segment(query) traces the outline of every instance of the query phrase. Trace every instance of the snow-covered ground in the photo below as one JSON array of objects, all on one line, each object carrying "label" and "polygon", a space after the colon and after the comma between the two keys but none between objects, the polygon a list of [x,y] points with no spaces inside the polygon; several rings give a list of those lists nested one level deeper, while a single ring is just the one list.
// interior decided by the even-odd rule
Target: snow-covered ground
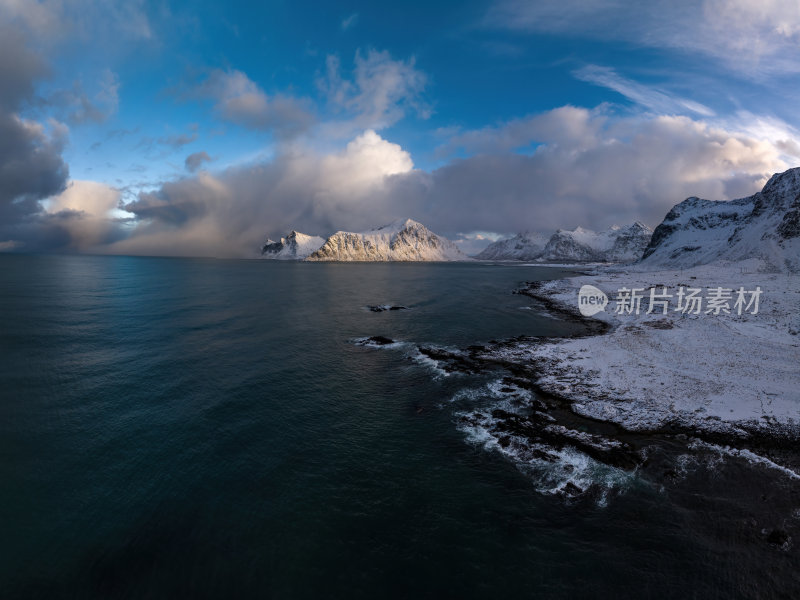
[{"label": "snow-covered ground", "polygon": [[[797,436],[800,426],[800,276],[758,272],[762,264],[755,260],[734,263],[719,263],[680,270],[645,271],[640,267],[598,267],[589,275],[547,282],[533,292],[575,313],[578,306],[578,290],[587,283],[604,291],[611,300],[605,311],[594,316],[612,326],[607,334],[590,337],[521,344],[497,351],[516,361],[534,361],[539,365],[537,385],[545,390],[570,400],[574,411],[584,416],[617,423],[630,430],[653,430],[675,425],[709,433],[742,434],[756,432]],[[705,314],[705,303],[700,314],[685,314],[674,310],[677,302],[673,296],[668,314],[661,314],[661,308],[647,315],[645,301],[639,314],[616,314],[614,300],[620,288],[643,288],[647,294],[653,285],[674,295],[680,286],[706,289],[721,287],[735,289],[762,290],[757,315],[752,308],[739,315],[730,301],[731,314]]]}]

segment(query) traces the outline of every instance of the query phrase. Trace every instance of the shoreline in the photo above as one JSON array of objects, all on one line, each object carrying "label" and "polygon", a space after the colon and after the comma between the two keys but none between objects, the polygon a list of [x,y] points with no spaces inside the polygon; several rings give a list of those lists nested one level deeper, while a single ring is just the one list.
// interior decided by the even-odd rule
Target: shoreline
[{"label": "shoreline", "polygon": [[[620,269],[555,280],[529,283],[517,292],[540,302],[549,311],[587,326],[588,334],[571,338],[541,339],[532,347],[527,346],[517,350],[534,350],[529,357],[546,364],[550,370],[539,367],[535,383],[542,391],[559,396],[574,406],[587,400],[581,396],[624,404],[636,404],[637,399],[618,391],[619,380],[646,390],[645,376],[662,374],[663,394],[691,389],[699,379],[711,384],[699,388],[679,405],[665,401],[632,408],[637,410],[663,412],[656,418],[631,419],[619,412],[600,416],[589,410],[580,410],[580,414],[618,423],[629,431],[663,431],[665,425],[706,434],[728,434],[733,440],[759,434],[794,440],[800,439],[800,391],[791,386],[800,383],[800,375],[795,367],[800,361],[800,334],[788,326],[786,333],[779,329],[787,321],[796,321],[795,297],[800,295],[800,282],[795,277],[785,280],[786,290],[771,290],[775,297],[768,299],[759,315],[741,317],[700,315],[690,318],[672,313],[618,317],[603,311],[595,317],[585,317],[577,311],[577,289],[593,281],[606,288],[611,278],[631,287],[648,278],[659,283],[639,284],[646,288],[659,287],[666,277],[697,281],[692,272],[658,271],[643,272]],[[643,361],[677,349],[685,353],[671,352],[661,365],[626,362],[614,364],[615,360],[637,356]],[[737,378],[724,379],[725,374],[714,370],[727,366],[740,367],[752,363],[754,368]],[[719,402],[720,390],[727,382],[736,388],[729,394],[722,389],[723,403],[731,414],[720,414],[719,405],[705,411],[700,407]],[[571,373],[582,375],[582,382],[560,385],[554,371],[568,379]],[[721,280],[730,280],[732,268],[715,274],[713,286]],[[786,276],[771,274],[750,274],[750,279],[770,278],[774,281]],[[720,342],[735,338],[738,355]],[[583,340],[583,355],[572,353],[579,345],[577,339]],[[764,406],[763,395],[776,395],[781,394]],[[683,367],[690,366],[696,379],[691,381]],[[762,393],[752,397],[745,392],[762,387]],[[708,275],[708,269],[698,268],[693,272]],[[704,351],[702,355],[693,351],[699,347]],[[593,363],[588,369],[581,361]],[[764,355],[757,357],[758,348]]]},{"label": "shoreline", "polygon": [[[794,299],[800,292],[796,276],[786,281],[786,290],[775,287],[785,275],[744,272],[754,267],[735,264],[678,271],[645,272],[620,266],[602,267],[561,279],[532,282],[512,293],[527,295],[551,315],[582,324],[586,331],[566,338],[519,337],[469,347],[457,353],[419,345],[418,350],[447,370],[475,373],[501,369],[510,375],[500,379],[512,406],[462,413],[460,427],[506,453],[544,458],[548,447],[572,447],[607,465],[634,471],[647,464],[647,446],[669,439],[689,448],[705,447],[780,470],[792,478],[800,479],[800,455],[794,446],[800,438],[800,394],[791,388],[792,375],[797,380],[795,364],[800,364],[800,340],[796,333],[776,334],[782,324],[793,319]],[[641,315],[639,321],[625,320],[603,312],[598,318],[582,316],[577,309],[577,290],[584,284],[593,282],[606,289],[609,283],[652,281],[651,286],[669,280],[700,282],[709,286],[735,279],[738,274],[762,281],[770,292],[760,315],[719,323],[730,316],[702,315],[692,319],[674,315]],[[659,353],[675,351],[677,347],[686,350],[659,367],[629,360],[659,359]],[[731,370],[741,370],[729,393],[719,391]],[[765,407],[762,398],[776,388],[784,394]],[[760,361],[750,373],[741,371],[747,361]],[[719,352],[706,352],[700,361],[695,353],[719,347]],[[747,395],[764,386],[759,398]],[[730,344],[744,346],[731,354]],[[768,363],[753,346],[759,346]]]}]

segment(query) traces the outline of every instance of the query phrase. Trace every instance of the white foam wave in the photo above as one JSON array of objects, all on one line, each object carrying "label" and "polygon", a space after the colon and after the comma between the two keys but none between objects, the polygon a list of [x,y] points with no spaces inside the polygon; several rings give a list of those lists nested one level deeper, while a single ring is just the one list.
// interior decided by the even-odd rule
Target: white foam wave
[{"label": "white foam wave", "polygon": [[467,442],[488,451],[496,451],[513,461],[521,471],[531,477],[535,488],[539,493],[573,498],[590,494],[594,496],[598,506],[606,506],[611,493],[623,493],[634,479],[636,475],[600,462],[572,447],[556,448],[518,436],[509,436],[502,444],[493,427],[495,421],[490,414],[478,411],[470,413],[455,413],[460,419],[458,429],[465,434]]},{"label": "white foam wave", "polygon": [[[450,403],[465,401],[475,402],[482,399],[503,400],[510,400],[516,402],[531,400],[532,396],[531,392],[512,383],[505,381],[501,378],[492,381],[480,387],[466,388],[457,391],[450,399]],[[508,404],[504,403],[501,405],[496,405],[496,407],[505,409],[513,412],[513,404]]]},{"label": "white foam wave", "polygon": [[402,341],[394,341],[390,343],[382,344],[374,341],[369,337],[362,337],[360,338],[354,338],[349,341],[353,344],[369,348],[382,349],[400,349],[408,347],[411,343]]},{"label": "white foam wave", "polygon": [[744,459],[750,464],[762,466],[779,471],[791,479],[800,480],[800,474],[769,459],[746,449],[740,449],[729,446],[724,446],[701,441],[702,440],[693,440],[688,447],[692,449],[704,449],[713,451],[721,456],[724,455],[732,457]]},{"label": "white foam wave", "polygon": [[[456,375],[461,375],[462,373],[455,371],[448,371],[439,366],[441,362],[423,353],[417,348],[415,347],[414,351],[409,354],[409,358],[416,363],[428,369],[432,372],[434,380],[437,380],[450,377]],[[446,348],[441,349],[453,352],[457,352],[457,350],[450,350]]]}]

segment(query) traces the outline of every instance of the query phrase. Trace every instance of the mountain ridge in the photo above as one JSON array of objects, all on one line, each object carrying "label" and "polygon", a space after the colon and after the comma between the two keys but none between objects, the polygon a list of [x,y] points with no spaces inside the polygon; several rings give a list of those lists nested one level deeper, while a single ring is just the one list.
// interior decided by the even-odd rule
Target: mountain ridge
[{"label": "mountain ridge", "polygon": [[691,197],[675,205],[656,229],[642,257],[641,264],[685,268],[724,260],[739,261],[754,258],[762,260],[768,269],[795,273],[800,272],[800,166],[772,176],[761,191],[747,197],[726,201],[715,201]]},{"label": "mountain ridge", "polygon": [[307,257],[307,261],[336,261],[359,262],[403,261],[466,261],[471,260],[451,241],[432,232],[420,223],[411,219],[401,219],[363,232],[339,231],[328,237],[319,249]]},{"label": "mountain ridge", "polygon": [[637,220],[631,226],[623,227],[615,225],[604,231],[596,232],[579,226],[573,230],[559,229],[549,237],[540,233],[532,233],[519,234],[507,240],[501,240],[490,245],[474,257],[481,260],[519,260],[545,262],[633,262],[640,258],[649,241],[653,230]]}]

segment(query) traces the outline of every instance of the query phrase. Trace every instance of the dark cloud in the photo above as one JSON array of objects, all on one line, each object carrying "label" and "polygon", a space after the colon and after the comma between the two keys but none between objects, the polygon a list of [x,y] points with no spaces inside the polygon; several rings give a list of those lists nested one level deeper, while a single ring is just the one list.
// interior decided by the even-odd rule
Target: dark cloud
[{"label": "dark cloud", "polygon": [[48,75],[49,70],[46,64],[40,56],[30,50],[26,40],[19,30],[0,24],[0,83],[0,109],[4,112],[16,112],[24,101],[29,100],[33,97],[35,81]]},{"label": "dark cloud", "polygon": [[21,118],[18,113],[26,101],[31,99],[35,80],[43,76],[47,72],[40,58],[28,49],[23,36],[6,28],[0,30],[0,80],[3,84],[0,88],[0,242],[26,243],[24,237],[42,211],[39,201],[64,189],[68,176],[68,168],[62,159],[61,154],[66,136],[66,128],[55,121],[46,126]]},{"label": "dark cloud", "polygon": [[189,172],[194,172],[201,167],[204,162],[211,162],[213,159],[209,156],[207,152],[202,151],[200,152],[193,153],[186,157],[185,162],[185,167]]}]

